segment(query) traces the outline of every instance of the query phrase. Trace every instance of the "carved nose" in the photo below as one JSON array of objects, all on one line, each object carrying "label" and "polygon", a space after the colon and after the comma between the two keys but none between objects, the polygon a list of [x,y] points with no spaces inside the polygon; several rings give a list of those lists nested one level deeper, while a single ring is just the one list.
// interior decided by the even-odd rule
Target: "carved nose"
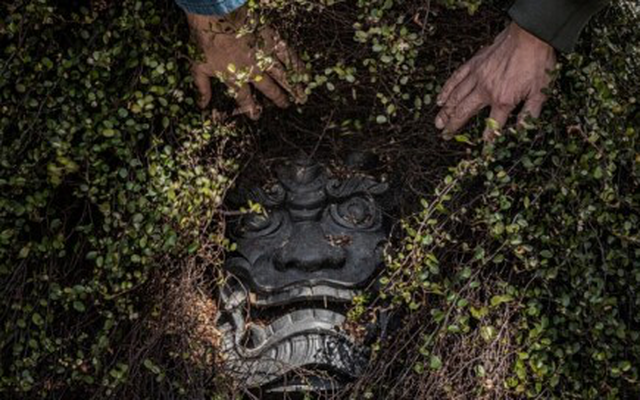
[{"label": "carved nose", "polygon": [[275,267],[280,270],[297,269],[309,272],[313,272],[323,269],[338,269],[343,267],[346,258],[345,251],[342,247],[331,244],[329,240],[324,234],[318,223],[314,222],[301,222],[295,224],[291,235],[288,240],[276,255],[275,260]]}]

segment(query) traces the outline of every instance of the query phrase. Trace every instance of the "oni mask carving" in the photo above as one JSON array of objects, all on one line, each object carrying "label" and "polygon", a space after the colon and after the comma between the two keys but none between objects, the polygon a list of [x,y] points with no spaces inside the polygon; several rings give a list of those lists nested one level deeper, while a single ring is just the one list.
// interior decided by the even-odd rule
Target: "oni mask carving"
[{"label": "oni mask carving", "polygon": [[245,389],[260,388],[270,392],[323,391],[333,389],[361,374],[368,360],[368,348],[345,330],[345,311],[352,299],[368,284],[383,262],[383,249],[387,236],[382,211],[375,199],[387,190],[387,184],[362,175],[352,175],[343,179],[330,178],[321,165],[303,157],[286,164],[277,170],[277,182],[267,187],[237,191],[236,201],[245,203],[249,200],[262,204],[265,213],[246,214],[231,223],[231,238],[237,245],[237,251],[228,258],[224,268],[232,275],[222,294],[223,311],[219,324],[224,337],[221,351],[226,369]]}]

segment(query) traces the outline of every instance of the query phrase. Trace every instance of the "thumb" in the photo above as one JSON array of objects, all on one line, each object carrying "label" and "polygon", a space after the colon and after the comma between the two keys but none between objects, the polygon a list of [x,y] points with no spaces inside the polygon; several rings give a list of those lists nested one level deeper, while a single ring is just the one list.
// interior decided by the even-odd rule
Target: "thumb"
[{"label": "thumb", "polygon": [[192,75],[194,79],[194,82],[199,93],[200,97],[198,101],[198,106],[201,108],[206,108],[210,101],[212,96],[212,92],[210,78],[206,71],[206,64],[199,63],[192,66]]}]

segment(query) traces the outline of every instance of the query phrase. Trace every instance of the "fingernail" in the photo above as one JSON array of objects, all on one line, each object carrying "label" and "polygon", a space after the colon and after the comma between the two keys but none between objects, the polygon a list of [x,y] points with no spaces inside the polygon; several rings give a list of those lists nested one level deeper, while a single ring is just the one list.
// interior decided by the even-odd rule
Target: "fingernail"
[{"label": "fingernail", "polygon": [[214,108],[213,110],[212,108],[211,115],[212,121],[217,123],[222,122],[227,118],[227,114],[218,110]]},{"label": "fingernail", "polygon": [[253,110],[252,110],[248,113],[247,113],[249,118],[254,121],[255,121],[259,120],[262,112],[262,108],[260,107]]},{"label": "fingernail", "polygon": [[307,95],[304,90],[305,89],[300,89],[302,90],[297,90],[296,93],[295,100],[296,104],[304,104],[306,103],[308,99]]},{"label": "fingernail", "polygon": [[488,129],[483,132],[483,139],[484,141],[489,143],[493,143],[495,139],[501,136],[501,131],[492,129]]},{"label": "fingernail", "polygon": [[437,118],[436,116],[435,124],[437,129],[442,129],[444,126],[444,122],[442,118],[443,117],[438,116]]}]

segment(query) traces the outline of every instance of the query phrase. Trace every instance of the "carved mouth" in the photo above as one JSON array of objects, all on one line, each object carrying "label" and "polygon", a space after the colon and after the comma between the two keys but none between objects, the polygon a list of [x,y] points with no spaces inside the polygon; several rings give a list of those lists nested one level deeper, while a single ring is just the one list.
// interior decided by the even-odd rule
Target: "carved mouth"
[{"label": "carved mouth", "polygon": [[[309,271],[302,268],[290,268],[281,270],[274,267],[274,261],[272,256],[262,256],[251,262],[241,257],[233,257],[227,260],[224,268],[247,285],[254,291],[260,293],[283,293],[303,287],[321,287],[328,286],[339,289],[347,289],[351,290],[365,286],[383,265],[382,256],[384,247],[380,243],[372,253],[363,260],[346,262],[341,268],[337,269],[330,265],[318,267],[313,271]],[[363,264],[372,266],[370,268],[362,267]]]},{"label": "carved mouth", "polygon": [[327,390],[336,389],[344,382],[360,375],[368,359],[368,350],[348,334],[343,327],[351,300],[358,292],[353,290],[321,285],[289,288],[274,294],[246,294],[243,289],[237,289],[224,301],[229,319],[219,327],[223,334],[222,353],[225,357],[225,370],[245,384],[247,389],[260,387],[273,392],[301,390],[307,386],[317,389],[323,387]]},{"label": "carved mouth", "polygon": [[[265,326],[251,325],[245,330],[226,331],[222,352],[229,356],[225,362],[228,371],[244,381],[248,388],[257,387],[282,381],[285,376],[297,374],[317,378],[323,375],[315,373],[321,371],[333,376],[357,377],[361,374],[367,360],[367,355],[365,349],[355,344],[341,329],[345,319],[344,315],[326,309],[302,309],[288,313]],[[279,385],[272,385],[270,390],[277,391],[283,388]]]},{"label": "carved mouth", "polygon": [[223,290],[222,297],[225,309],[229,310],[237,307],[243,303],[249,303],[250,305],[262,308],[282,306],[293,303],[306,302],[323,302],[326,308],[328,303],[349,303],[361,292],[360,290],[329,284],[319,283],[321,284],[306,283],[283,288],[279,291],[263,293],[259,292],[250,292],[240,284],[233,284]]}]

